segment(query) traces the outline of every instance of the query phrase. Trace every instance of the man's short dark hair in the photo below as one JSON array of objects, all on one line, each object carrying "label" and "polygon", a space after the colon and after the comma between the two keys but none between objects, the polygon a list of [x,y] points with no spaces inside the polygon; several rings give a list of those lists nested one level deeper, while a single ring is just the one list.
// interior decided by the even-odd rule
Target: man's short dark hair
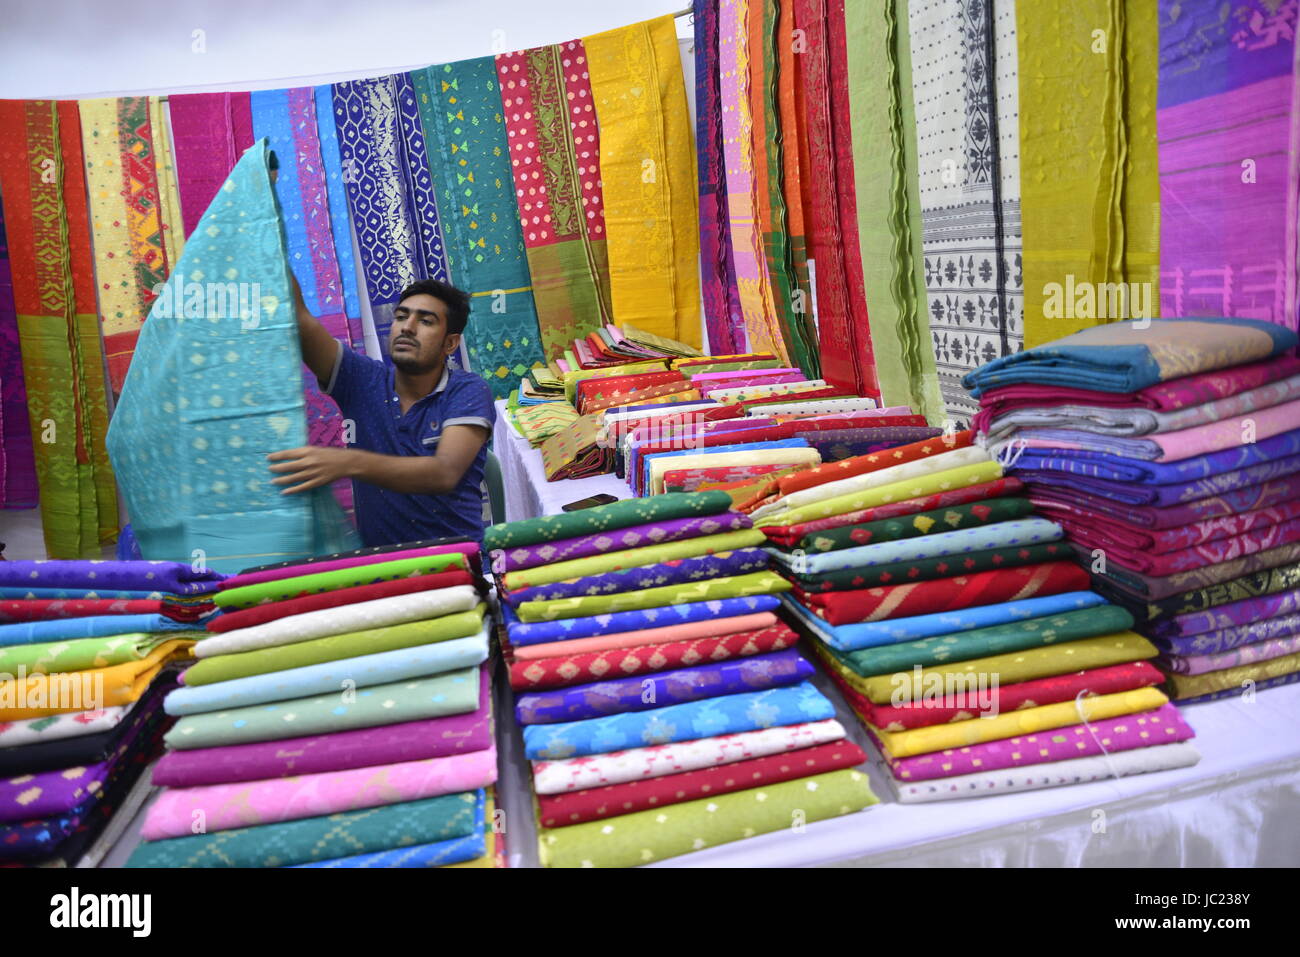
[{"label": "man's short dark hair", "polygon": [[412,296],[424,294],[429,295],[443,302],[447,308],[447,333],[463,333],[470,315],[470,296],[465,292],[450,284],[434,279],[422,279],[411,284],[403,290],[397,304]]}]

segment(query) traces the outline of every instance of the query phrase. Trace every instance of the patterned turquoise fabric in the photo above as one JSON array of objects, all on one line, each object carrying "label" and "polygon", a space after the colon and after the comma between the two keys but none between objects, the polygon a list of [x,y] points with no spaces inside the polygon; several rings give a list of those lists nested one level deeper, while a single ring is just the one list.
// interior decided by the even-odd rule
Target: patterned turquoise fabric
[{"label": "patterned turquoise fabric", "polygon": [[307,444],[307,427],[284,232],[269,174],[267,141],[260,140],[244,154],[200,221],[141,330],[136,352],[107,434],[108,451],[144,558],[198,563],[222,573],[272,561],[295,560],[355,547],[356,538],[327,487],[286,497],[272,481],[266,454]]},{"label": "patterned turquoise fabric", "polygon": [[396,847],[390,850],[355,855],[293,866],[304,868],[403,868],[440,867],[477,859],[487,854],[485,807],[487,793],[481,789],[474,792],[477,801],[474,812],[474,832],[467,836],[423,845]]},{"label": "patterned turquoise fabric", "polygon": [[452,282],[472,295],[471,316],[464,334],[472,370],[489,382],[496,398],[506,398],[529,368],[544,361],[539,328],[514,187],[508,144],[494,58],[485,57],[430,67],[410,74],[420,106]]}]

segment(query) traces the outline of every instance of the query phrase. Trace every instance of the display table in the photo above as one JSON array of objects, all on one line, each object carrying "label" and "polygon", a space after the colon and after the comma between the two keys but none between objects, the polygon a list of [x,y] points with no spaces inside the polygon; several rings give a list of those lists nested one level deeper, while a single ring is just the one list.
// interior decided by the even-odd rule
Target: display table
[{"label": "display table", "polygon": [[[1012,794],[909,805],[897,804],[886,770],[875,763],[863,766],[881,803],[856,814],[808,825],[801,833],[786,831],[759,836],[648,865],[654,867],[908,866],[912,867],[1051,866],[1204,867],[1294,866],[1300,859],[1300,764],[1300,684],[1261,691],[1250,705],[1239,698],[1189,706],[1182,712],[1197,734],[1193,741],[1203,757],[1197,766],[1100,782]],[[503,718],[511,695],[498,681],[498,696],[501,764],[500,799],[507,810],[507,849],[511,866],[534,866],[537,861],[535,830],[520,730]],[[813,682],[836,703],[839,719],[868,754],[876,755],[850,709],[820,670]]]},{"label": "display table", "polygon": [[[658,867],[937,866],[1296,866],[1300,853],[1300,683],[1259,692],[1251,702],[1236,698],[1185,707],[1182,712],[1197,733],[1193,742],[1203,757],[1194,767],[1092,783],[994,796],[908,805],[897,803],[887,772],[879,761],[863,766],[881,803],[857,814],[708,849],[652,865]],[[502,415],[504,403],[499,403],[495,448],[502,469],[509,521],[559,512],[561,505],[604,491],[626,499],[628,487],[613,475],[547,484],[539,453],[513,431]],[[499,661],[494,685],[500,768],[497,799],[505,814],[507,859],[512,867],[538,866],[535,818],[521,731],[512,717],[513,696]],[[819,668],[814,682],[836,705],[839,719],[868,754],[876,753],[840,693]],[[102,866],[121,866],[136,845],[144,811],[137,814]]]},{"label": "display table", "polygon": [[494,431],[493,450],[500,464],[503,482],[507,521],[515,521],[562,512],[563,505],[606,492],[620,499],[631,497],[631,491],[624,481],[609,473],[579,480],[546,481],[541,452],[516,433],[504,416],[505,399],[496,402],[497,415]]}]

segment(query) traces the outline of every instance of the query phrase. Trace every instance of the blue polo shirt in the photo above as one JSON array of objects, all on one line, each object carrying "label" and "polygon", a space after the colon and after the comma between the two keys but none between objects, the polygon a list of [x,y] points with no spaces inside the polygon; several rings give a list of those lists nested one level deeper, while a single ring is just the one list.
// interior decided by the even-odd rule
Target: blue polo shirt
[{"label": "blue polo shirt", "polygon": [[[491,431],[495,411],[490,386],[477,375],[448,366],[434,391],[416,401],[403,415],[396,390],[394,370],[382,362],[358,354],[340,343],[338,358],[325,390],[338,404],[344,418],[353,420],[355,427],[353,446],[380,454],[397,456],[434,455],[444,427],[459,425],[479,425]],[[466,536],[481,541],[484,527],[482,491],[487,451],[486,442],[455,489],[446,495],[407,495],[354,479],[353,484],[356,515],[362,540],[366,547],[451,536]]]}]

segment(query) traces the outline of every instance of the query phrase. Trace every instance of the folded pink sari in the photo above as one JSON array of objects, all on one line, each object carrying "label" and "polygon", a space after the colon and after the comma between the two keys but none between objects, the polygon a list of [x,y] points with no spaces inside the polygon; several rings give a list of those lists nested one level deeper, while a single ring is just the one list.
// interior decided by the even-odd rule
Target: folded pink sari
[{"label": "folded pink sari", "polygon": [[1086,509],[1063,505],[1039,505],[1040,509],[1080,538],[1097,547],[1140,550],[1151,555],[1165,554],[1271,527],[1300,517],[1300,498],[1273,507],[1257,509],[1166,529],[1144,529]]},{"label": "folded pink sari", "polygon": [[1270,660],[1300,651],[1300,634],[1265,640],[1217,653],[1191,656],[1162,656],[1156,659],[1156,664],[1166,671],[1179,674],[1196,675]]},{"label": "folded pink sari", "polygon": [[157,840],[328,815],[346,811],[393,804],[483,788],[495,782],[497,775],[496,750],[494,746],[478,752],[381,766],[274,779],[180,789],[166,788],[149,810],[140,834],[146,840]]},{"label": "folded pink sari", "polygon": [[1101,548],[1109,560],[1148,575],[1163,576],[1229,561],[1270,549],[1300,541],[1300,518],[1282,523],[1266,525],[1239,535],[1199,544],[1185,549],[1157,554],[1116,542],[1100,534],[1086,521],[1069,520],[1061,522],[1071,540],[1090,549]]},{"label": "folded pink sari", "polygon": [[1043,732],[910,757],[889,759],[892,774],[900,781],[918,781],[949,777],[981,771],[991,771],[1096,755],[1106,752],[1122,751],[1186,740],[1194,737],[1194,732],[1172,704],[1165,704],[1158,709],[1059,728]]},{"label": "folded pink sari", "polygon": [[766,628],[776,624],[777,618],[771,611],[751,614],[699,621],[584,638],[512,647],[515,660],[539,659],[681,641],[686,641]]},{"label": "folded pink sari", "polygon": [[991,445],[989,450],[995,452],[1010,445],[1032,448],[1058,448],[1102,452],[1145,461],[1172,462],[1233,448],[1270,438],[1300,427],[1300,400],[1292,400],[1281,404],[1251,411],[1229,418],[1168,433],[1154,433],[1139,437],[1105,436],[1077,429],[1065,428],[1031,428],[1017,430]]},{"label": "folded pink sari", "polygon": [[222,589],[226,590],[254,584],[372,564],[395,561],[431,555],[458,553],[470,557],[479,554],[479,544],[474,542],[431,546],[403,551],[377,553],[303,565],[290,566],[240,574],[222,581]]}]

